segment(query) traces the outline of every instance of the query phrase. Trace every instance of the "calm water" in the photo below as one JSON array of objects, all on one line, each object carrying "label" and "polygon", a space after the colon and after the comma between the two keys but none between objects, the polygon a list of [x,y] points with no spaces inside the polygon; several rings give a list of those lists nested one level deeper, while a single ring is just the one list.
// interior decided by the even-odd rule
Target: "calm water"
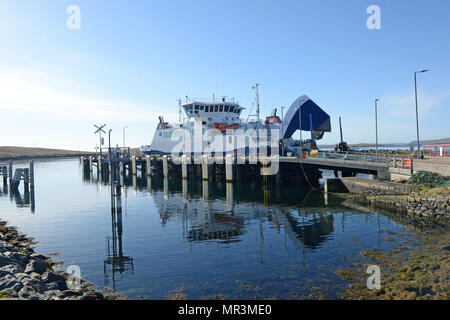
[{"label": "calm water", "polygon": [[114,224],[111,215],[110,186],[83,178],[78,160],[35,162],[35,202],[33,211],[29,204],[22,204],[28,196],[11,197],[7,194],[0,195],[0,218],[7,221],[38,241],[37,251],[43,253],[60,253],[56,260],[63,260],[66,265],[78,265],[85,276],[99,288],[111,285],[131,298],[162,299],[173,293],[182,293],[189,299],[222,296],[229,298],[291,298],[300,297],[311,292],[311,286],[321,286],[332,297],[336,297],[339,280],[333,273],[335,269],[349,264],[364,250],[376,248],[387,251],[399,243],[386,238],[386,232],[404,231],[405,227],[382,215],[355,210],[348,207],[337,198],[324,199],[324,195],[304,187],[287,186],[265,190],[263,186],[253,183],[228,184],[224,183],[190,181],[151,179],[137,177],[134,182],[126,180],[127,186],[123,193],[123,211]]}]

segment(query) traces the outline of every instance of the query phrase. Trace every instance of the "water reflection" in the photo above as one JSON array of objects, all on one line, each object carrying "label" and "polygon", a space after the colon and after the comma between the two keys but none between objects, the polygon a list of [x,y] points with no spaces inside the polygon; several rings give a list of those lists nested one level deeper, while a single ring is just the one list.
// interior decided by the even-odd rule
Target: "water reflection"
[{"label": "water reflection", "polygon": [[27,183],[23,182],[23,194],[20,190],[20,188],[13,190],[9,189],[7,183],[3,183],[2,188],[0,185],[0,197],[4,196],[6,197],[9,195],[10,200],[14,202],[18,208],[30,208],[30,210],[33,214],[35,211],[35,190],[34,186],[32,187]]},{"label": "water reflection", "polygon": [[[126,175],[122,176],[121,180],[126,189],[130,187],[134,190],[151,194],[158,210],[162,226],[166,225],[169,220],[181,218],[184,239],[189,242],[214,241],[221,243],[239,242],[245,231],[246,221],[253,220],[259,221],[259,241],[262,247],[264,241],[264,237],[262,224],[267,222],[279,233],[283,227],[289,239],[295,243],[297,248],[302,249],[316,250],[325,242],[331,239],[334,231],[334,214],[342,199],[327,196],[326,207],[324,203],[324,194],[304,187],[291,186],[280,191],[278,184],[234,183],[199,181],[191,179],[182,179],[155,177],[146,176],[139,173],[130,177]],[[122,228],[121,223],[121,213],[116,215],[117,219],[113,219],[113,240],[118,239],[120,245]],[[235,205],[243,205],[248,206],[248,212],[235,214]],[[91,175],[84,175],[84,180],[92,182],[99,181]],[[107,184],[109,178],[105,178],[101,183]]]},{"label": "water reflection", "polygon": [[123,237],[122,202],[120,193],[116,196],[112,195],[112,199],[111,214],[111,218],[112,236],[106,238],[107,246],[107,256],[104,262],[104,284],[107,286],[112,286],[115,290],[116,286],[116,276],[117,272],[121,277],[125,274],[130,275],[134,275],[134,267],[133,258],[125,255],[124,256],[122,239]]}]

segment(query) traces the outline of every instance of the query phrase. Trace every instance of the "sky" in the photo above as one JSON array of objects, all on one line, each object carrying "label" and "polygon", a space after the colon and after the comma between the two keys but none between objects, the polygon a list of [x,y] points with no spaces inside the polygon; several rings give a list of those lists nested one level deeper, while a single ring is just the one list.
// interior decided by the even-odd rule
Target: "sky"
[{"label": "sky", "polygon": [[[0,145],[93,150],[98,142],[93,124],[107,124],[107,130],[112,129],[111,136],[112,145],[123,144],[123,127],[126,134],[126,144],[135,147],[150,144],[160,115],[171,121],[178,121],[178,98],[188,97],[211,101],[212,95],[233,98],[248,110],[242,115],[245,120],[254,99],[253,83],[260,83],[261,114],[267,116],[274,107],[289,107],[297,97],[306,94],[331,116],[332,132],[326,134],[319,144],[336,144],[339,140],[339,116],[342,117],[344,140],[350,143],[375,142],[374,98],[378,98],[378,130],[380,143],[408,142],[416,139],[414,87],[414,70],[431,69],[426,73],[417,74],[420,132],[420,140],[450,137],[450,40],[450,0],[419,1],[415,0],[298,0],[294,1],[218,0],[111,1],[101,0],[0,0]],[[366,13],[371,4],[380,7],[380,29],[368,29],[367,22],[374,12]],[[79,17],[68,9],[72,5],[79,7]]]}]

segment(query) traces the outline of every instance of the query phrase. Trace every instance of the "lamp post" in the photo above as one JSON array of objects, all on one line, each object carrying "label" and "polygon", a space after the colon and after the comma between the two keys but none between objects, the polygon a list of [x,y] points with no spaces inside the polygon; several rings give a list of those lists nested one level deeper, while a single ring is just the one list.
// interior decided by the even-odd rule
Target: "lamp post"
[{"label": "lamp post", "polygon": [[377,120],[377,103],[379,100],[377,97],[375,100],[375,123],[376,139],[376,158],[378,158],[378,137]]},{"label": "lamp post", "polygon": [[418,158],[421,158],[421,154],[419,136],[419,131],[418,112],[418,108],[417,89],[417,83],[416,74],[418,73],[422,73],[430,71],[426,69],[424,70],[414,72],[415,91],[415,95],[416,113],[416,120],[417,138],[418,156]]},{"label": "lamp post", "polygon": [[112,159],[111,158],[111,138],[110,136],[112,129],[109,129],[108,136],[109,140],[108,149],[108,160]]},{"label": "lamp post", "polygon": [[123,127],[123,147],[125,148],[126,147],[125,140],[125,129],[129,128],[127,127]]},{"label": "lamp post", "polygon": [[282,116],[281,123],[281,152],[281,156],[284,156],[284,140],[283,142],[284,134],[284,106],[282,106],[281,109],[281,118]]}]

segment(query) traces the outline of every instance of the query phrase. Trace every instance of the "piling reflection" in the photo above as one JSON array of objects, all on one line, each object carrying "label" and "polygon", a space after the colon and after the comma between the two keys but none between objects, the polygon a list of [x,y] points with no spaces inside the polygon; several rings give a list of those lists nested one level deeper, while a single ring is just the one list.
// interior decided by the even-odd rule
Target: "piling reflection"
[{"label": "piling reflection", "polygon": [[122,202],[121,191],[119,190],[120,186],[118,186],[115,193],[111,195],[111,228],[112,226],[111,237],[106,238],[107,246],[107,255],[104,261],[104,282],[106,286],[111,286],[114,290],[116,287],[116,278],[118,273],[122,278],[124,274],[130,275],[134,275],[134,265],[133,258],[124,255],[123,248],[123,233],[122,210]]},{"label": "piling reflection", "polygon": [[[327,199],[328,207],[324,207],[324,194],[305,188],[285,188],[282,193],[275,185],[215,182],[186,179],[170,179],[158,177],[147,177],[137,174],[129,185],[138,190],[151,194],[158,208],[162,226],[166,224],[169,220],[182,218],[183,226],[183,236],[186,241],[193,242],[205,241],[232,242],[240,241],[240,237],[247,232],[245,226],[248,221],[257,220],[260,226],[259,239],[263,247],[264,237],[262,225],[268,222],[277,233],[283,230],[291,241],[297,243],[296,247],[304,249],[315,250],[327,241],[333,239],[334,225],[334,209],[343,200],[336,198]],[[235,206],[247,208],[244,214],[235,215]]]}]

